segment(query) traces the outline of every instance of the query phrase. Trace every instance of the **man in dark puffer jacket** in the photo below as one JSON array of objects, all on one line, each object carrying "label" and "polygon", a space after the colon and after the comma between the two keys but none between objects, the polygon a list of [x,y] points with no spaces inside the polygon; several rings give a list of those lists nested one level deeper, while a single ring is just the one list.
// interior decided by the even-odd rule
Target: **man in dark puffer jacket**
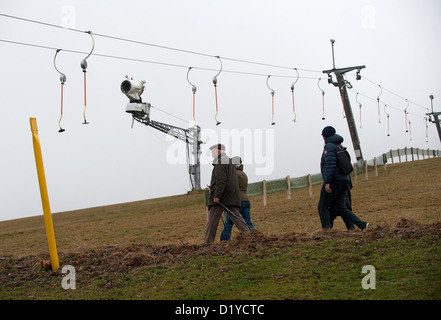
[{"label": "man in dark puffer jacket", "polygon": [[330,221],[329,207],[333,205],[337,215],[340,215],[344,220],[348,220],[361,229],[366,229],[369,224],[361,220],[350,210],[346,207],[346,195],[350,187],[350,180],[349,176],[338,172],[337,168],[336,147],[343,142],[343,137],[337,134],[335,130],[332,126],[328,126],[323,129],[322,134],[325,144],[321,159],[321,171],[323,178],[323,184],[320,195],[320,199],[318,205],[318,210],[322,227],[324,229],[331,229],[332,225]]}]

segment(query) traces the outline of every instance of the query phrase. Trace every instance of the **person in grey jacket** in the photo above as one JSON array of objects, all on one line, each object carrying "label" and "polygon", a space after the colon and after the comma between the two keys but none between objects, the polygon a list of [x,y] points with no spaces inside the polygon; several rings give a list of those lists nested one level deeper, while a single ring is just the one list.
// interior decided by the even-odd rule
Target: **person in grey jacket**
[{"label": "person in grey jacket", "polygon": [[214,242],[215,237],[219,221],[224,210],[227,210],[227,214],[240,231],[248,231],[247,224],[239,212],[239,209],[241,205],[238,180],[235,166],[232,164],[232,160],[225,154],[225,146],[221,144],[217,144],[210,147],[214,161],[210,185],[210,190],[209,211],[204,243],[205,244],[210,244]]},{"label": "person in grey jacket", "polygon": [[322,130],[322,134],[325,144],[320,163],[321,171],[323,178],[323,183],[320,195],[320,199],[318,205],[318,211],[321,223],[323,229],[331,229],[333,224],[332,223],[329,209],[333,205],[334,215],[340,215],[345,221],[350,221],[360,229],[366,229],[369,224],[358,218],[348,207],[346,203],[347,197],[347,193],[350,192],[350,176],[340,173],[337,168],[336,147],[345,141],[340,135],[336,134],[336,130],[331,126],[327,126]]}]

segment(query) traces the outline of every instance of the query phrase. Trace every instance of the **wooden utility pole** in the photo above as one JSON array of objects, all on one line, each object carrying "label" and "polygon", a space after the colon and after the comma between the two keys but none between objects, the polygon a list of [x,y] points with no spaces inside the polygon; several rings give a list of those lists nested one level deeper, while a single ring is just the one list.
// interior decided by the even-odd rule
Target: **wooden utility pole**
[{"label": "wooden utility pole", "polygon": [[[441,141],[441,132],[440,121],[438,117],[440,114],[441,116],[441,112],[433,112],[433,102],[434,97],[435,96],[431,95],[429,97],[431,100],[431,108],[432,112],[425,114],[429,116],[429,121],[435,123],[438,133],[440,141]],[[433,119],[430,117],[431,115],[433,118]]]},{"label": "wooden utility pole", "polygon": [[[365,66],[359,66],[335,69],[334,48],[334,44],[335,40],[331,39],[332,50],[333,64],[333,69],[322,71],[328,75],[328,82],[334,85],[339,87],[340,94],[344,108],[345,115],[347,120],[348,126],[350,133],[357,162],[357,163],[362,164],[364,160],[362,154],[360,142],[350,102],[347,91],[347,87],[352,89],[352,85],[344,78],[345,73],[355,70],[357,70],[356,79],[359,80],[361,79],[360,70],[365,68]],[[332,72],[336,76],[337,82],[333,82],[331,74]]]}]

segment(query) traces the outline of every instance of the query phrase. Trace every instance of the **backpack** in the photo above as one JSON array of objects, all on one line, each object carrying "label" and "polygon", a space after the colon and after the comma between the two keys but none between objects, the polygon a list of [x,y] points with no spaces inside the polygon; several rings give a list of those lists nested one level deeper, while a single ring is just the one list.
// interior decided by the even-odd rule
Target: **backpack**
[{"label": "backpack", "polygon": [[350,154],[348,153],[347,148],[339,144],[336,148],[336,153],[337,165],[336,167],[338,172],[344,175],[349,175],[353,170],[353,166],[352,166]]}]

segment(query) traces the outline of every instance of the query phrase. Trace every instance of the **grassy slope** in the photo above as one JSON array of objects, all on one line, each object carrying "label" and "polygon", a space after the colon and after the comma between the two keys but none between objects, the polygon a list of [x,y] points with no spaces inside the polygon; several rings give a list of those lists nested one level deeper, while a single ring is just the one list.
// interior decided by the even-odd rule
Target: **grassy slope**
[{"label": "grassy slope", "polygon": [[[201,246],[205,229],[206,217],[203,194],[192,194],[53,214],[53,218],[61,266],[71,264],[77,269],[77,290],[61,290],[61,272],[39,272],[39,261],[48,259],[43,217],[38,217],[0,222],[0,275],[0,298],[27,299],[99,299],[286,299],[441,299],[441,264],[440,233],[441,213],[439,192],[441,185],[440,159],[431,159],[381,168],[376,178],[371,171],[368,181],[360,175],[353,188],[353,207],[358,216],[372,224],[372,230],[367,232],[346,232],[340,219],[336,221],[334,231],[325,233],[321,229],[316,208],[320,186],[314,186],[312,199],[306,189],[292,191],[292,200],[287,200],[284,192],[268,195],[268,207],[263,207],[261,197],[252,198],[252,220],[260,232],[252,235],[236,236],[227,244],[218,244],[208,247]],[[363,290],[361,286],[361,268],[366,264],[374,265],[377,273],[377,290]]]}]

